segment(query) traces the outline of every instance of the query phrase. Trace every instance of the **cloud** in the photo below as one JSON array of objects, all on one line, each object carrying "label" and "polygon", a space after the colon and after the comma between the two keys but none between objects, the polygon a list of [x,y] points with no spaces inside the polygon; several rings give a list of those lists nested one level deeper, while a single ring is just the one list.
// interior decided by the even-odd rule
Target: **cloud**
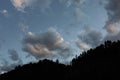
[{"label": "cloud", "polygon": [[9,63],[6,59],[2,59],[1,62],[2,62],[0,68],[0,74],[2,74],[13,69],[12,65],[11,67]]},{"label": "cloud", "polygon": [[120,26],[119,28],[120,22],[120,0],[106,0],[104,6],[105,4],[105,10],[107,11],[108,19],[106,22],[105,27],[104,25],[104,29],[108,32],[107,33],[103,39],[103,43],[106,39],[107,40],[115,41],[120,39],[120,35],[119,37],[120,33]]},{"label": "cloud", "polygon": [[0,9],[0,13],[6,16],[8,16],[8,11],[5,9],[1,10]]},{"label": "cloud", "polygon": [[19,26],[21,29],[21,31],[25,33],[28,32],[29,26],[24,23],[20,23]]},{"label": "cloud", "polygon": [[120,12],[120,8],[119,10],[120,6],[120,0],[108,0],[108,2],[105,7],[105,8],[107,12],[109,21],[108,19],[108,21],[112,23],[115,23],[120,21],[120,14],[119,16]]},{"label": "cloud", "polygon": [[120,28],[115,25],[120,23],[120,0],[107,0],[107,3],[105,4],[105,8],[107,12],[108,18],[107,22],[106,23],[105,28],[107,31],[107,32],[111,34],[118,33],[119,32],[118,28]]},{"label": "cloud", "polygon": [[0,67],[0,74],[3,74],[9,71],[14,69],[15,67],[19,65],[23,65],[22,61],[20,60],[15,63],[11,63],[13,64],[9,63],[6,59],[1,59],[2,64],[1,62]]},{"label": "cloud", "polygon": [[107,34],[104,38],[103,41],[109,40],[113,41],[120,40],[120,32],[116,35],[111,35]]},{"label": "cloud", "polygon": [[78,7],[79,7],[87,0],[59,0],[60,2],[65,3],[66,3],[67,7],[73,6]]},{"label": "cloud", "polygon": [[17,52],[13,49],[9,49],[8,52],[10,56],[9,57],[12,61],[13,62],[7,61],[10,59],[2,58],[4,57],[0,56],[0,74],[3,74],[9,71],[14,69],[15,67],[19,65],[23,65],[23,63]]},{"label": "cloud", "polygon": [[77,47],[80,48],[81,51],[86,51],[90,49],[90,46],[82,41],[81,40],[77,40],[76,43]]},{"label": "cloud", "polygon": [[[50,29],[46,32],[44,32],[39,34],[35,34],[31,32],[27,32],[29,33],[23,38],[23,43],[22,41],[23,46],[22,50],[31,54],[36,58],[38,59],[43,58],[51,58],[55,56],[59,56],[57,55],[64,57],[64,55],[66,55],[68,50],[68,52],[70,51],[68,46],[65,45],[67,45],[63,38],[55,29]],[[61,54],[62,53],[64,54]]]},{"label": "cloud", "polygon": [[78,21],[76,22],[80,22],[80,18],[85,16],[85,14],[82,9],[82,7],[86,1],[87,0],[65,0],[67,1],[66,4],[67,2],[67,7],[71,7],[71,5],[74,9],[73,11],[73,15],[74,15],[76,20]]},{"label": "cloud", "polygon": [[45,12],[45,11],[50,9],[51,8],[51,4],[52,4],[54,0],[38,0],[37,2],[39,5],[41,12]]},{"label": "cloud", "polygon": [[84,51],[85,50],[87,50],[91,48],[92,46],[92,48],[98,46],[100,43],[101,45],[101,43],[103,39],[102,33],[96,30],[88,28],[87,28],[85,29],[84,30],[84,31],[78,35],[78,39],[76,43],[79,48]]},{"label": "cloud", "polygon": [[109,34],[114,35],[118,33],[119,33],[119,27],[116,27],[118,26],[114,23],[115,24],[107,24],[105,27],[106,30]]},{"label": "cloud", "polygon": [[8,52],[10,56],[10,59],[14,61],[18,61],[19,60],[19,56],[16,50],[12,49],[9,49]]},{"label": "cloud", "polygon": [[20,57],[19,56],[19,55],[16,50],[12,49],[10,49],[8,50],[9,58],[13,61],[15,62],[11,64],[7,63],[9,62],[4,59],[3,60],[4,63],[2,64],[5,66],[7,66],[1,70],[5,69],[3,70],[7,69],[9,69],[5,71],[7,71],[12,69],[16,66],[19,65],[23,65],[23,63]]},{"label": "cloud", "polygon": [[43,45],[39,44],[34,44],[36,45],[30,44],[26,44],[23,49],[25,51],[30,53],[36,57],[37,58],[47,57],[48,56],[52,54],[52,52]]},{"label": "cloud", "polygon": [[[82,9],[82,7],[86,1],[87,0],[59,0],[59,1],[67,6],[67,8],[71,8],[72,7],[71,11],[74,13],[72,13],[76,20],[79,22],[81,17],[85,16],[85,14]],[[73,9],[73,10],[72,11],[72,9]]]},{"label": "cloud", "polygon": [[31,6],[33,1],[34,0],[11,0],[11,1],[13,5],[18,11],[25,12],[24,9],[27,7]]},{"label": "cloud", "polygon": [[[52,5],[53,0],[11,0],[11,1],[13,5],[18,11],[25,12],[25,8],[27,8],[34,7],[38,9],[39,10],[40,8],[41,12],[45,12],[46,9],[50,9],[51,3]],[[36,6],[37,7],[35,7],[35,6]]]}]

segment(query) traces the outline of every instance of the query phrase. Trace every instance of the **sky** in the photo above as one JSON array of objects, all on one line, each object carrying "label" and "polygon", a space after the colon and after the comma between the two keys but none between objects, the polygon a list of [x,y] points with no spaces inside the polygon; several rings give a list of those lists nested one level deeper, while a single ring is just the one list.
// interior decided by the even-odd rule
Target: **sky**
[{"label": "sky", "polygon": [[49,59],[54,60],[54,61],[58,59],[61,62],[66,64],[70,62],[75,56],[80,54],[84,51],[86,51],[99,45],[103,43],[107,40],[115,41],[120,39],[120,30],[119,26],[120,16],[120,1],[118,0],[0,0],[0,74],[1,74],[10,70],[14,69],[15,66],[20,65],[26,64],[30,62],[36,62],[39,60],[45,59],[45,58]]}]

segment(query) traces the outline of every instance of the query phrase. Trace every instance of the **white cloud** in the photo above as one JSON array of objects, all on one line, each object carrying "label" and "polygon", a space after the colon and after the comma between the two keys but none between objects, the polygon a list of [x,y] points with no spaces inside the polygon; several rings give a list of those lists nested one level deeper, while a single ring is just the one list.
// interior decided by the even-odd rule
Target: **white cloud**
[{"label": "white cloud", "polygon": [[35,0],[11,0],[11,1],[13,5],[18,11],[25,12],[24,9],[27,7],[31,6],[33,2],[33,1],[37,1]]},{"label": "white cloud", "polygon": [[5,9],[1,10],[0,9],[0,13],[6,16],[8,15],[8,11]]},{"label": "white cloud", "polygon": [[34,6],[36,8],[39,10],[39,8],[41,12],[45,12],[45,10],[50,9],[51,3],[52,5],[53,0],[11,0],[11,1],[13,5],[18,11],[25,12],[25,8],[29,8]]},{"label": "white cloud", "polygon": [[32,32],[28,32],[29,37],[30,36],[34,36],[34,35]]}]

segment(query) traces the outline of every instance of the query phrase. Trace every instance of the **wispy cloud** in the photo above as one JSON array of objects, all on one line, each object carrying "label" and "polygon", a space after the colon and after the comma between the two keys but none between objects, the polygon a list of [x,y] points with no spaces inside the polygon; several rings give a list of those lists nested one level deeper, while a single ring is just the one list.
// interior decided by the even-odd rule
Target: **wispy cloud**
[{"label": "wispy cloud", "polygon": [[28,25],[24,23],[21,23],[17,25],[20,27],[20,28],[22,32],[27,33],[29,28],[29,26]]},{"label": "wispy cloud", "polygon": [[39,9],[40,7],[41,12],[44,12],[42,13],[47,12],[45,11],[51,9],[51,6],[53,2],[54,1],[56,0],[38,0],[37,3],[39,4],[38,7]]},{"label": "wispy cloud", "polygon": [[15,63],[11,64],[12,63],[8,63],[10,62],[5,59],[1,59],[2,64],[1,62],[0,67],[0,74],[3,74],[13,69],[17,66],[19,65],[23,65],[22,61],[20,60]]},{"label": "wispy cloud", "polygon": [[[0,57],[0,74],[3,74],[13,69],[17,66],[19,65],[23,65],[23,63],[20,57],[19,56],[18,52],[14,49],[9,49],[8,51],[8,55],[10,56],[6,57],[10,59],[3,58],[2,54]],[[9,61],[7,60],[11,59],[12,63]]]},{"label": "wispy cloud", "polygon": [[80,22],[81,17],[85,16],[85,14],[82,9],[82,7],[86,1],[87,0],[61,0],[59,1],[65,3],[68,8],[71,7],[73,7],[74,11],[73,9],[73,14],[77,22]]}]

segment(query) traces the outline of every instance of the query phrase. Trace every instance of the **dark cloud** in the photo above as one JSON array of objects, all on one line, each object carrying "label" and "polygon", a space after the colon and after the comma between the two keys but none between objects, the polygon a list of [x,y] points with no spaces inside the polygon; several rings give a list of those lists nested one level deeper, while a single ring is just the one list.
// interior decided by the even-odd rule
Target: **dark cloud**
[{"label": "dark cloud", "polygon": [[14,62],[15,61],[19,60],[19,56],[16,50],[12,49],[9,49],[8,52],[10,56],[10,60],[11,58]]},{"label": "dark cloud", "polygon": [[115,40],[120,40],[120,26],[119,28],[120,22],[120,0],[106,0],[105,4],[105,8],[107,12],[108,17],[108,21],[107,19],[104,29],[106,29],[107,33],[103,40],[103,42],[106,40],[117,41]]},{"label": "dark cloud", "polygon": [[107,9],[108,19],[110,20],[107,20],[111,23],[115,23],[120,21],[120,0],[108,0],[108,2],[105,7],[106,11]]},{"label": "dark cloud", "polygon": [[103,35],[105,36],[103,37],[101,32],[94,30],[92,30],[86,29],[86,33],[85,31],[84,34],[79,35],[78,38],[79,38],[77,42],[76,41],[77,46],[84,50],[88,49],[90,47],[95,47],[107,40],[116,41],[116,40],[120,40],[120,26],[119,28],[120,20],[120,0],[106,0],[104,1],[106,12],[107,10],[108,20],[107,20],[105,25],[104,28],[106,30],[107,34]]},{"label": "dark cloud", "polygon": [[120,23],[120,0],[105,0],[108,2],[105,4],[105,8],[107,12],[108,18],[107,23],[106,21],[105,29],[106,29],[108,33],[112,34],[120,32],[119,31],[118,29],[119,27],[115,25]]},{"label": "dark cloud", "polygon": [[119,32],[116,34],[112,34],[112,35],[108,33],[107,34],[103,36],[103,34],[99,31],[86,29],[84,32],[78,35],[78,40],[76,41],[76,45],[81,49],[79,50],[85,51],[91,48],[97,47],[99,45],[103,43],[107,40],[116,41],[116,40],[120,40],[120,32]]},{"label": "dark cloud", "polygon": [[[67,53],[67,50],[69,53],[69,48],[66,46],[68,45],[61,36],[55,29],[50,29],[46,32],[38,34],[34,34],[31,32],[29,32],[23,39],[23,43],[22,41],[23,45],[23,51],[27,52],[31,54],[37,58],[39,59],[42,58],[50,58],[57,55],[60,55],[64,57]],[[64,54],[61,54],[62,53]]]},{"label": "dark cloud", "polygon": [[86,28],[82,34],[81,32],[78,36],[78,39],[76,43],[78,47],[82,50],[87,50],[91,47],[95,47],[99,45],[102,41],[103,37],[102,38],[102,33],[98,31],[92,29]]}]

